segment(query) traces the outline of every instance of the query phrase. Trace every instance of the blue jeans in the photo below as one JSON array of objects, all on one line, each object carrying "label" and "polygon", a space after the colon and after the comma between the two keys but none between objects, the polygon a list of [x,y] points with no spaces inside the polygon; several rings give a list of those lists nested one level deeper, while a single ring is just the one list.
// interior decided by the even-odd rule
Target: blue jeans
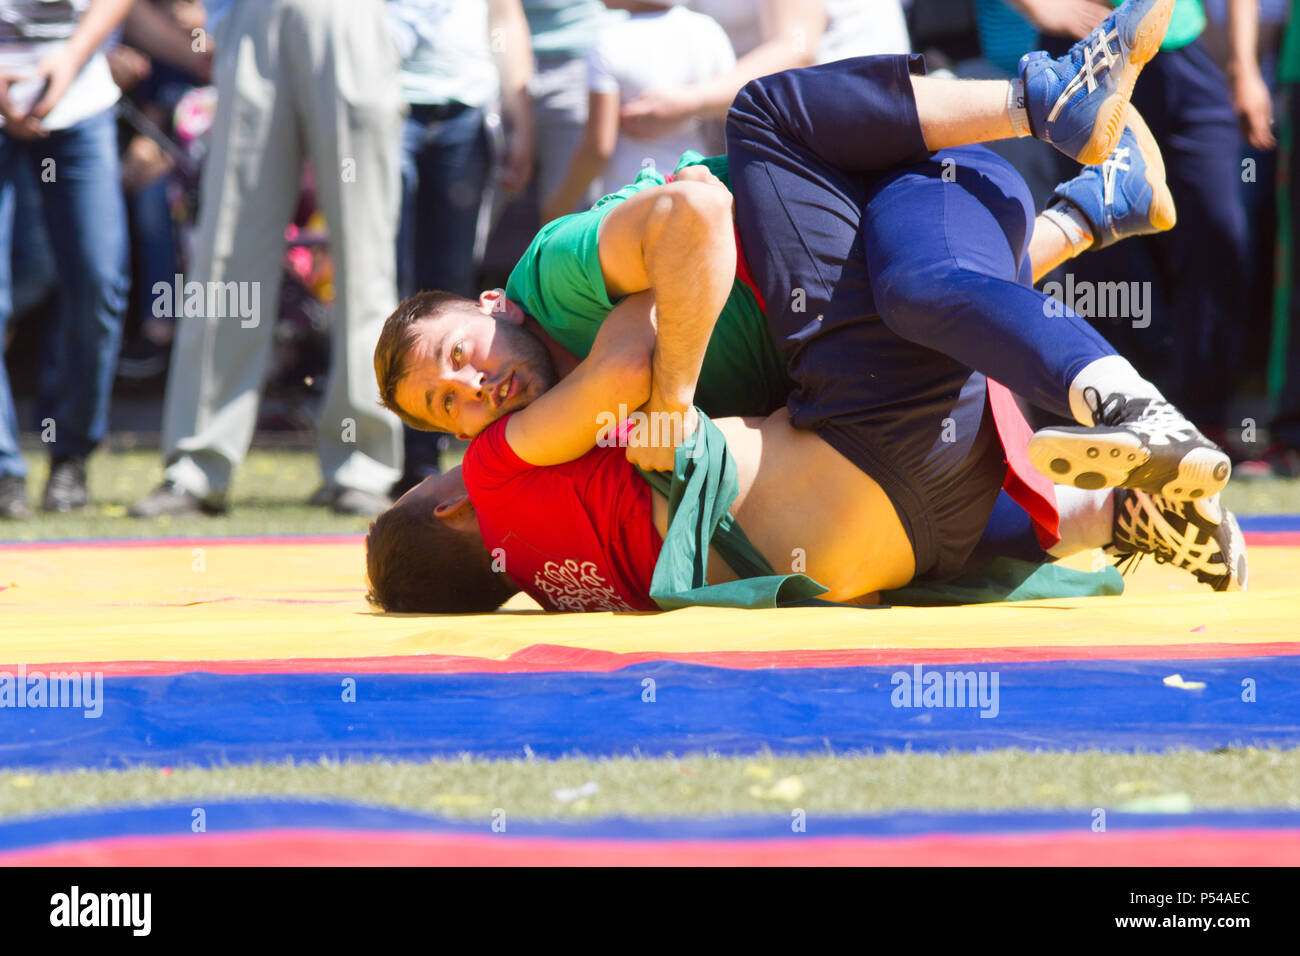
[{"label": "blue jeans", "polygon": [[[12,313],[12,254],[16,169],[25,162],[34,169],[58,273],[58,286],[52,322],[55,334],[45,338],[59,347],[43,350],[41,382],[57,382],[57,388],[41,390],[39,416],[53,421],[53,435],[49,447],[52,457],[85,456],[103,439],[126,301],[128,240],[119,170],[116,126],[112,109],[37,141],[18,140],[0,131],[0,334]],[[18,448],[18,428],[8,376],[0,362],[0,475],[26,475],[26,467]]]},{"label": "blue jeans", "polygon": [[170,176],[163,175],[128,198],[130,216],[134,264],[137,286],[143,292],[139,296],[139,315],[142,320],[153,319],[153,297],[151,291],[159,281],[171,286],[179,269],[176,253],[175,236],[168,193]]},{"label": "blue jeans", "polygon": [[[438,289],[469,297],[476,296],[477,272],[474,251],[479,211],[490,168],[490,155],[483,110],[451,103],[444,106],[414,105],[404,124],[402,140],[402,203],[397,245],[397,271],[399,294],[404,298],[424,289]],[[407,473],[436,471],[440,436],[404,427]]]},{"label": "blue jeans", "polygon": [[490,156],[482,109],[452,104],[445,106],[414,105],[404,124],[402,139],[402,201],[398,240],[398,282],[400,296],[406,297],[422,289],[438,289],[469,297],[476,295],[475,238],[480,206],[490,170]]}]

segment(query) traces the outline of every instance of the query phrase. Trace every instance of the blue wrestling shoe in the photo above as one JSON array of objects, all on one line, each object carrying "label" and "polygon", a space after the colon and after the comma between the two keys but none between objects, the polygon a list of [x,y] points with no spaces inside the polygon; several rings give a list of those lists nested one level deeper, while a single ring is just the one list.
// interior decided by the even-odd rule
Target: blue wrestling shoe
[{"label": "blue wrestling shoe", "polygon": [[1217,591],[1241,591],[1247,588],[1248,565],[1245,541],[1234,515],[1222,507],[1217,497],[1189,502],[1172,501],[1139,491],[1126,490],[1116,497],[1112,543],[1105,549],[1107,554],[1118,557],[1117,565],[1127,572],[1132,570],[1146,553],[1153,555],[1157,563],[1169,564],[1192,573],[1197,580]]},{"label": "blue wrestling shoe", "polygon": [[1024,86],[1025,105],[1032,134],[1085,165],[1097,165],[1113,151],[1119,139],[1132,90],[1142,67],[1156,55],[1172,14],[1174,0],[1129,0],[1059,59],[1041,51],[1029,52],[1020,61],[1019,74]]},{"label": "blue wrestling shoe", "polygon": [[1135,111],[1131,111],[1116,149],[1098,166],[1085,167],[1075,178],[1056,187],[1054,200],[1048,209],[1067,204],[1076,208],[1092,229],[1093,249],[1104,248],[1123,238],[1166,231],[1175,226],[1176,214],[1173,198],[1165,180],[1165,168],[1158,146],[1146,125]]}]

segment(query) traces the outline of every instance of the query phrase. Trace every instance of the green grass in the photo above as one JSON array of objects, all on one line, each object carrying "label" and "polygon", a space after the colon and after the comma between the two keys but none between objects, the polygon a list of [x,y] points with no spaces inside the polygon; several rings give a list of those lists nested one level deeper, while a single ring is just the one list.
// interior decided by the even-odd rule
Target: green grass
[{"label": "green grass", "polygon": [[[129,449],[97,454],[90,460],[89,481],[93,504],[86,512],[54,516],[38,511],[33,519],[20,522],[0,522],[0,540],[41,540],[45,539],[350,533],[365,531],[366,520],[336,516],[326,509],[308,507],[305,502],[322,480],[312,451],[255,447],[234,477],[229,514],[219,517],[166,518],[153,521],[128,518],[126,508],[155,487],[163,475],[159,453],[152,449]],[[1235,482],[1225,491],[1225,503],[1240,513],[1300,513],[1300,480],[1269,479]],[[34,505],[44,485],[49,460],[42,454],[29,451],[29,495]],[[444,467],[460,462],[459,450],[445,456]]]},{"label": "green grass", "polygon": [[[167,802],[267,795],[337,798],[389,805],[467,819],[486,819],[499,807],[512,817],[540,819],[603,816],[706,816],[757,813],[784,814],[797,807],[816,814],[874,813],[909,808],[934,810],[1043,808],[1112,809],[1300,807],[1300,750],[1235,749],[1215,752],[1176,751],[1163,754],[1049,753],[1002,750],[977,753],[731,758],[700,756],[677,759],[448,760],[417,763],[374,762],[258,765],[209,769],[158,768],[42,774],[0,773],[0,817],[137,801]],[[596,783],[597,792],[565,802],[555,793]]]},{"label": "green grass", "polygon": [[[34,519],[0,523],[0,539],[27,541],[48,539],[301,534],[364,532],[368,523],[362,518],[337,516],[327,509],[307,506],[306,501],[322,481],[315,455],[310,451],[254,448],[236,474],[231,491],[231,509],[226,515],[144,520],[127,517],[126,508],[153,489],[162,479],[162,462],[157,450],[131,450],[93,455],[87,475],[93,504],[86,511],[72,514],[48,514],[37,510]],[[29,453],[28,496],[35,508],[48,472],[48,459],[43,455]]]}]

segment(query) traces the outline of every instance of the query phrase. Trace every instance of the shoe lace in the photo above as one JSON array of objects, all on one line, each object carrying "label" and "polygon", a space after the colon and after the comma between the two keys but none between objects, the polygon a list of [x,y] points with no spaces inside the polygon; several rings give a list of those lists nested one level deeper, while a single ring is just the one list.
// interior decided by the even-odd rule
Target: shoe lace
[{"label": "shoe lace", "polygon": [[1119,171],[1127,171],[1131,169],[1130,154],[1130,147],[1118,147],[1104,161],[1102,165],[1103,189],[1103,204],[1107,207],[1113,206],[1115,187]]},{"label": "shoe lace", "polygon": [[1171,403],[1159,398],[1127,396],[1121,393],[1112,393],[1103,400],[1096,387],[1088,386],[1083,389],[1083,397],[1085,404],[1092,413],[1095,425],[1113,427],[1125,426],[1136,427],[1145,434],[1168,432],[1171,438],[1187,439],[1199,436],[1194,427]]},{"label": "shoe lace", "polygon": [[1127,421],[1128,397],[1118,392],[1112,393],[1103,400],[1098,389],[1092,386],[1088,386],[1083,389],[1084,402],[1092,413],[1094,425],[1117,426]]},{"label": "shoe lace", "polygon": [[1227,570],[1223,565],[1216,566],[1211,558],[1220,551],[1214,544],[1198,545],[1194,543],[1195,532],[1189,522],[1187,531],[1180,533],[1177,528],[1169,524],[1167,509],[1171,507],[1171,503],[1161,504],[1159,500],[1135,494],[1123,504],[1124,513],[1117,525],[1117,537],[1120,533],[1129,540],[1118,545],[1131,550],[1117,555],[1115,565],[1126,577],[1137,570],[1145,554],[1151,554],[1157,565],[1171,564],[1194,573],[1200,580],[1212,583],[1220,579]]},{"label": "shoe lace", "polygon": [[1112,51],[1111,42],[1115,40],[1118,48],[1118,28],[1107,31],[1104,27],[1099,27],[1072,47],[1070,53],[1080,57],[1080,66],[1058,98],[1048,116],[1048,121],[1054,121],[1059,113],[1075,94],[1085,89],[1089,94],[1098,88],[1098,75],[1110,70],[1119,60],[1118,49]]},{"label": "shoe lace", "polygon": [[1131,553],[1119,555],[1113,565],[1120,571],[1122,576],[1128,577],[1135,573],[1145,555],[1146,552],[1136,551]]}]

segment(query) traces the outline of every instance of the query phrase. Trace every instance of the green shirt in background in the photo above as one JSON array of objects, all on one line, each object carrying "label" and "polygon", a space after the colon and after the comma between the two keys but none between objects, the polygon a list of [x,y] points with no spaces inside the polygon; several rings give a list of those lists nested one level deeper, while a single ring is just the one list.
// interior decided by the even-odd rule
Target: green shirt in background
[{"label": "green shirt in background", "polygon": [[1290,4],[1290,14],[1282,40],[1278,62],[1278,82],[1283,83],[1300,83],[1300,0],[1293,0]]},{"label": "green shirt in background", "polygon": [[[617,204],[645,190],[666,183],[663,174],[652,168],[643,170],[635,182],[601,199],[592,209],[547,223],[538,233],[509,277],[506,296],[535,318],[555,341],[581,358],[588,354],[601,324],[617,303],[608,297],[599,260],[598,233],[602,219]],[[694,403],[714,417],[765,415],[784,405],[793,386],[786,373],[786,364],[774,344],[764,315],[750,289],[737,279],[706,349]],[[703,158],[688,151],[676,168],[703,163],[730,188],[726,157]]]},{"label": "green shirt in background", "polygon": [[601,0],[523,0],[522,4],[531,35],[533,51],[539,57],[575,57],[584,56],[602,27],[612,18],[624,16],[621,12],[616,13],[607,9]]},{"label": "green shirt in background", "polygon": [[[1207,20],[1202,0],[1176,0],[1171,19],[1161,46],[1161,51],[1175,50],[1188,45],[1198,38],[1206,27]],[[1119,6],[1123,0],[1110,0],[1114,6]]]}]

